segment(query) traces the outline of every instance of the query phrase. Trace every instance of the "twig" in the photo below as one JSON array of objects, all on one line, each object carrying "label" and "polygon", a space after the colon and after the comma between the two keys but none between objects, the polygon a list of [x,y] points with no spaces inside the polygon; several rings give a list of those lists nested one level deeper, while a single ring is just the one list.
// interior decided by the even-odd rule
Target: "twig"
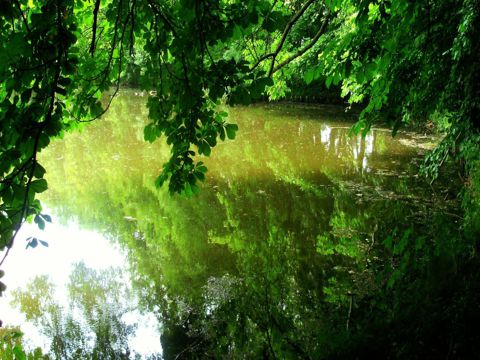
[{"label": "twig", "polygon": [[272,52],[262,55],[253,66],[250,70],[251,72],[265,60],[272,57],[272,61],[268,75],[269,77],[273,74],[274,70],[275,60],[282,48],[285,42],[287,37],[293,26],[304,13],[312,3],[313,3],[317,0],[308,0],[296,14],[290,19],[285,28],[282,35],[280,42],[274,52]]},{"label": "twig", "polygon": [[[130,11],[124,23],[122,30],[119,40],[120,48],[119,69],[116,84],[116,88],[107,105],[105,109],[97,115],[90,119],[86,120],[82,120],[74,116],[73,116],[77,122],[91,122],[101,117],[109,108],[113,100],[119,89],[120,83],[121,72],[123,51],[123,41],[127,25],[132,14]],[[109,57],[109,60],[104,70],[105,72],[103,79],[102,78],[101,83],[105,82],[108,76],[110,67],[112,63],[113,59],[113,54],[115,49],[117,45],[118,27],[119,22],[122,9],[122,1],[120,0],[119,5],[119,11],[118,11],[115,23],[115,29],[112,48],[111,46]],[[100,89],[100,85],[98,85],[92,94],[94,94]],[[82,106],[87,100],[89,99],[82,101]]]},{"label": "twig", "polygon": [[329,15],[327,12],[327,15],[323,22],[321,27],[314,37],[312,39],[306,46],[301,49],[296,53],[292,55],[275,67],[272,73],[272,74],[276,72],[297,58],[301,56],[309,50],[317,43],[321,36],[325,33],[328,21],[329,21]]},{"label": "twig", "polygon": [[154,4],[152,0],[147,0],[147,1],[155,15],[160,17],[164,22],[167,26],[172,32],[175,37],[177,37],[177,35],[174,24],[170,21],[160,9]]},{"label": "twig", "polygon": [[311,4],[317,0],[308,0],[302,7],[289,21],[282,35],[282,37],[275,51],[271,54],[272,59],[268,76],[271,77],[273,73],[276,58],[280,52],[285,42],[287,37],[293,26],[298,20],[305,12],[309,8]]},{"label": "twig", "polygon": [[21,6],[18,0],[15,0],[15,3],[22,17],[24,23],[28,32],[29,33],[30,33],[30,29],[28,25],[27,20],[22,10],[21,11]]},{"label": "twig", "polygon": [[96,0],[95,5],[93,12],[94,20],[93,18],[92,37],[90,49],[89,51],[92,57],[94,56],[95,46],[96,42],[96,38],[97,24],[98,14],[100,6],[100,0]]}]

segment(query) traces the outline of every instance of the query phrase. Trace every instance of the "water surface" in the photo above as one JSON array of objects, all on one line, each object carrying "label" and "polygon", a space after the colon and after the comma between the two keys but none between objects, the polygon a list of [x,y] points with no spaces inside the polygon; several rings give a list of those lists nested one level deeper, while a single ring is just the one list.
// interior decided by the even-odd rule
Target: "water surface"
[{"label": "water surface", "polygon": [[[417,174],[422,155],[436,139],[411,133],[401,133],[394,139],[386,129],[375,129],[365,136],[347,136],[356,114],[345,113],[340,107],[281,104],[229,109],[229,120],[239,125],[238,139],[217,144],[210,158],[199,157],[209,169],[199,195],[189,199],[168,195],[166,189],[156,189],[154,183],[170,150],[161,140],[151,145],[143,141],[143,128],[148,118],[143,99],[126,91],[121,94],[105,117],[94,124],[54,142],[41,156],[50,188],[41,199],[54,215],[53,229],[63,226],[75,238],[81,233],[85,240],[76,240],[83,250],[67,249],[61,255],[45,248],[41,250],[46,265],[61,256],[69,259],[68,264],[84,261],[74,266],[62,265],[64,274],[71,272],[68,296],[73,297],[71,311],[84,311],[93,321],[80,322],[76,337],[88,337],[83,343],[74,340],[68,351],[81,347],[87,352],[102,347],[124,354],[163,354],[164,359],[217,356],[253,358],[274,354],[277,358],[317,357],[328,345],[328,335],[336,326],[349,329],[352,306],[384,285],[375,274],[384,262],[383,242],[389,236],[408,229],[416,230],[444,211],[443,193],[435,193]],[[50,326],[49,334],[67,338],[71,335],[66,315],[62,316],[63,326]],[[43,274],[54,277],[57,271],[39,263],[31,276]],[[141,328],[142,317],[155,317],[155,332]],[[114,310],[109,300],[120,298],[128,293],[129,302]],[[62,238],[50,233],[48,229],[41,237],[61,245]],[[10,264],[28,261],[14,252],[9,260]],[[95,264],[86,260],[93,255],[105,263]],[[112,247],[104,250],[105,240]],[[126,260],[111,262],[116,257]]]}]

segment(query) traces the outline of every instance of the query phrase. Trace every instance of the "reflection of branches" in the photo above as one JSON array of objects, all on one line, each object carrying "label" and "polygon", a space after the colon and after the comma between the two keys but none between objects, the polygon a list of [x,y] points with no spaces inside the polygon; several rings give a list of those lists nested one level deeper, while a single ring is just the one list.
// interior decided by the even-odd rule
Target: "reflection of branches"
[{"label": "reflection of branches", "polygon": [[[268,288],[268,284],[269,285],[264,275],[265,287],[265,299],[268,316],[268,322],[272,325],[282,334],[282,338],[292,347],[301,358],[306,359],[310,359],[307,353],[295,342],[285,333],[285,329],[281,326],[277,319],[271,314]],[[271,343],[271,338],[270,329],[267,323],[266,327],[267,337],[269,347],[271,352],[274,359],[276,359],[275,353],[273,347]]]},{"label": "reflection of branches", "polygon": [[346,329],[347,333],[349,330],[349,326],[351,317],[352,309],[354,294],[350,292],[349,293],[350,299],[349,304],[348,317],[347,315]]},{"label": "reflection of branches", "polygon": [[[268,322],[273,322],[273,317],[270,310],[269,296],[268,291],[268,284],[266,279],[264,275],[264,280],[265,284],[264,288],[265,292],[265,299],[268,317]],[[267,339],[269,348],[271,353],[272,353],[273,359],[277,359],[276,355],[271,342],[271,336],[269,324],[267,322],[266,327]]]}]

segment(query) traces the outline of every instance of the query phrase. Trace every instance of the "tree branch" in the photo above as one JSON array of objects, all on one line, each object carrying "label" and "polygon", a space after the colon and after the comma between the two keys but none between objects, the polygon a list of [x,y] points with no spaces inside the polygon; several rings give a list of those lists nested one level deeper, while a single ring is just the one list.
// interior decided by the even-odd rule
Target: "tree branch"
[{"label": "tree branch", "polygon": [[272,62],[270,68],[268,77],[272,75],[274,71],[275,60],[278,55],[283,47],[287,37],[293,26],[295,24],[308,8],[312,4],[317,0],[308,0],[296,14],[290,19],[285,28],[283,32],[281,40],[274,52],[267,53],[260,57],[250,70],[251,72],[256,68],[265,60],[272,57]]},{"label": "tree branch", "polygon": [[328,13],[326,17],[324,20],[320,29],[319,30],[309,43],[297,52],[289,57],[274,68],[272,74],[279,70],[297,58],[301,56],[309,50],[317,43],[321,36],[325,33],[329,19],[329,15]]},{"label": "tree branch", "polygon": [[134,36],[135,28],[135,12],[136,0],[133,0],[130,12],[131,16],[131,22],[130,41],[130,46],[129,53],[131,57],[133,56],[135,51],[134,50],[135,34]]},{"label": "tree branch", "polygon": [[164,24],[170,29],[175,37],[177,37],[177,35],[174,24],[167,17],[157,6],[152,0],[147,0],[147,1],[155,15],[159,17],[163,20]]},{"label": "tree branch", "polygon": [[15,3],[20,13],[26,28],[28,32],[29,33],[30,33],[30,29],[28,25],[27,20],[22,10],[21,11],[21,6],[18,0],[15,0]]},{"label": "tree branch", "polygon": [[[133,4],[131,10],[128,15],[123,25],[118,42],[119,46],[119,54],[118,73],[116,81],[115,89],[108,102],[106,107],[98,114],[92,118],[85,120],[75,118],[77,122],[92,122],[98,119],[107,112],[111,105],[120,88],[121,73],[122,69],[123,49],[123,42],[125,35],[126,29],[131,16],[133,20]],[[119,9],[116,20],[115,24],[115,28],[114,41],[111,50],[108,64],[106,69],[109,69],[113,60],[113,53],[116,46],[116,41],[118,34],[118,23],[120,18],[121,8],[121,3],[120,1]],[[104,79],[101,81],[104,82],[109,73],[107,70]],[[94,95],[99,89],[99,85],[93,93]]]},{"label": "tree branch", "polygon": [[271,77],[273,73],[276,58],[280,52],[285,42],[287,37],[293,26],[298,20],[305,12],[316,0],[308,0],[302,7],[289,21],[283,33],[279,44],[274,52],[265,56],[270,57],[271,55],[272,59],[268,76]]},{"label": "tree branch", "polygon": [[274,56],[274,53],[269,53],[260,57],[257,61],[250,69],[250,71],[252,71],[260,65],[261,63],[262,62],[268,58]]},{"label": "tree branch", "polygon": [[93,20],[92,35],[92,39],[90,49],[89,51],[92,57],[93,57],[95,48],[96,38],[97,22],[99,9],[100,7],[100,0],[96,0],[95,5],[93,12],[94,19]]}]

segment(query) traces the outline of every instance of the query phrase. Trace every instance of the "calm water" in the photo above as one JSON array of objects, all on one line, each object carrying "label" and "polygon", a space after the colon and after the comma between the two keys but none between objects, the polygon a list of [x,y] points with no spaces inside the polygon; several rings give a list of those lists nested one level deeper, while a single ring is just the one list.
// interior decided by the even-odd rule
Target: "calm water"
[{"label": "calm water", "polygon": [[[394,140],[386,129],[374,129],[365,138],[347,135],[355,116],[339,108],[327,106],[274,105],[229,109],[230,120],[240,125],[237,140],[221,143],[213,150],[211,158],[202,158],[209,170],[200,194],[191,199],[169,196],[165,190],[154,188],[154,181],[168,155],[168,148],[160,141],[152,145],[143,141],[143,127],[148,119],[144,99],[126,91],[118,98],[105,118],[52,144],[40,157],[47,171],[49,189],[41,199],[55,220],[43,233],[30,226],[22,230],[24,238],[34,233],[49,242],[49,248],[24,250],[20,240],[6,264],[6,281],[10,290],[0,304],[2,318],[11,325],[20,324],[34,344],[38,344],[62,357],[95,352],[102,358],[114,358],[120,354],[173,358],[209,357],[252,358],[273,354],[278,357],[317,357],[333,326],[348,327],[353,306],[381,286],[375,271],[382,266],[383,242],[391,234],[429,223],[432,216],[445,212],[441,190],[433,191],[417,174],[422,154],[435,143],[434,139],[409,133],[399,134]],[[27,283],[40,274],[48,277],[37,278],[33,286]],[[25,263],[34,264],[35,271],[26,270]],[[64,344],[50,343],[56,338],[64,339]],[[30,320],[25,322],[18,310],[22,311]],[[11,292],[19,284],[24,291]]]}]

